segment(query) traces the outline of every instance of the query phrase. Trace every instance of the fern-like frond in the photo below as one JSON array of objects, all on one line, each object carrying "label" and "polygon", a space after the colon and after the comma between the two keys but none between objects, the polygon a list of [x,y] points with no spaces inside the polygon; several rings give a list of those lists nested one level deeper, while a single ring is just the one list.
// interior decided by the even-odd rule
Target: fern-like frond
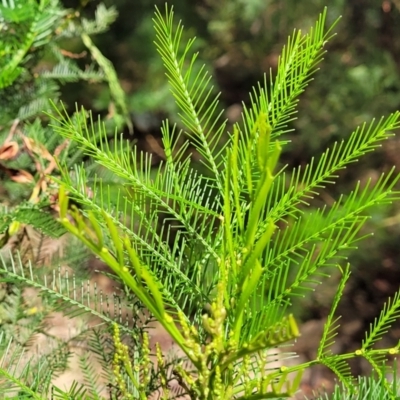
[{"label": "fern-like frond", "polygon": [[303,172],[301,166],[293,171],[289,180],[286,173],[279,174],[275,180],[265,207],[268,212],[268,217],[274,221],[278,221],[286,215],[296,214],[297,210],[296,206],[300,204],[307,204],[307,198],[311,198],[319,194],[319,190],[323,188],[328,184],[333,183],[337,177],[337,172],[350,164],[355,162],[362,156],[372,151],[379,147],[381,142],[387,139],[393,135],[392,131],[400,128],[400,112],[396,112],[386,118],[381,118],[378,122],[372,121],[369,125],[365,124],[355,130],[348,139],[334,145],[332,149],[327,149],[322,155],[319,161],[315,163],[314,158],[305,168]]},{"label": "fern-like frond", "polygon": [[321,278],[329,276],[327,268],[335,266],[334,258],[345,258],[341,253],[349,248],[360,239],[357,236],[360,227],[357,220],[344,231],[331,231],[324,242],[318,245],[314,244],[304,256],[300,259],[296,258],[292,260],[288,259],[271,273],[265,273],[259,284],[258,290],[253,294],[252,309],[256,307],[259,311],[248,317],[248,331],[253,333],[262,331],[264,327],[281,318],[286,311],[287,307],[291,305],[291,299],[295,296],[303,296],[306,291],[312,290],[315,285],[321,283]]},{"label": "fern-like frond", "polygon": [[[86,154],[118,176],[126,180],[126,184],[131,186],[132,190],[142,192],[152,201],[156,203],[161,207],[160,211],[168,212],[182,224],[186,230],[195,234],[195,230],[188,222],[185,215],[181,215],[169,202],[182,203],[182,208],[193,207],[207,216],[218,217],[219,215],[215,210],[202,206],[202,199],[207,196],[208,189],[203,189],[205,193],[199,188],[201,183],[197,183],[190,195],[194,198],[188,200],[175,193],[175,188],[168,169],[164,170],[162,164],[157,172],[152,171],[151,155],[142,153],[138,154],[136,149],[131,149],[129,144],[116,136],[114,140],[116,150],[112,150],[106,136],[104,125],[100,124],[96,127],[101,131],[97,134],[92,121],[87,122],[86,114],[83,110],[76,114],[74,121],[66,115],[59,114],[61,125],[53,125],[54,130],[66,138],[75,140],[83,149]],[[193,188],[189,181],[188,187]]]},{"label": "fern-like frond", "polygon": [[218,147],[222,135],[225,129],[225,122],[221,122],[221,114],[218,110],[218,96],[213,97],[213,88],[209,86],[212,77],[202,67],[196,72],[197,54],[189,56],[195,39],[189,40],[181,52],[181,39],[184,28],[180,22],[174,28],[174,14],[173,9],[166,6],[165,17],[156,9],[154,24],[156,35],[155,43],[165,66],[172,93],[181,112],[180,117],[186,128],[185,132],[189,137],[202,157],[202,161],[211,171],[213,176],[220,188],[223,181],[218,160],[221,151]]},{"label": "fern-like frond", "polygon": [[85,385],[88,389],[91,395],[91,399],[96,400],[102,400],[98,393],[102,390],[101,389],[99,381],[99,377],[96,372],[92,363],[91,362],[89,354],[85,354],[79,357],[79,362],[80,368],[84,377]]},{"label": "fern-like frond", "polygon": [[326,209],[318,209],[311,214],[297,220],[290,226],[285,227],[277,233],[266,253],[266,264],[268,267],[266,270],[266,278],[269,278],[279,266],[287,261],[296,263],[300,260],[310,251],[310,247],[314,244],[325,240],[333,232],[342,233],[364,223],[367,217],[356,215],[348,215],[344,213],[343,218],[341,218],[336,214],[341,205],[339,200],[328,212]]},{"label": "fern-like frond", "polygon": [[321,363],[333,371],[345,388],[346,387],[353,395],[356,391],[356,389],[353,375],[352,375],[350,367],[346,359],[338,355],[334,355],[329,357],[324,357],[321,361]]},{"label": "fern-like frond", "polygon": [[101,2],[97,7],[95,11],[95,16],[94,20],[82,19],[82,23],[81,27],[84,33],[88,35],[92,35],[104,32],[109,26],[111,24],[116,20],[118,16],[118,12],[114,6],[107,7]]},{"label": "fern-like frond", "polygon": [[54,218],[49,212],[45,212],[40,205],[29,203],[24,203],[8,211],[2,212],[0,209],[0,233],[4,233],[14,221],[16,222],[30,225],[44,234],[50,237],[57,238],[66,233],[66,230]]},{"label": "fern-like frond", "polygon": [[355,398],[358,400],[390,400],[397,399],[400,395],[400,387],[395,374],[394,377],[393,382],[389,383],[389,390],[386,383],[385,385],[381,379],[376,379],[374,373],[372,376],[364,377],[358,377],[357,381],[356,392],[357,394],[354,393],[354,389],[350,390],[340,384],[336,385],[332,395],[328,394],[318,396],[314,400],[354,400]]},{"label": "fern-like frond", "polygon": [[39,3],[38,11],[35,15],[34,23],[32,25],[31,31],[34,39],[33,42],[33,46],[37,48],[38,47],[42,46],[50,41],[53,34],[58,23],[65,14],[66,16],[66,11],[61,9],[60,5],[58,0],[40,0]]},{"label": "fern-like frond", "polygon": [[59,64],[55,65],[51,71],[45,71],[40,74],[41,78],[50,79],[56,79],[62,82],[75,82],[81,80],[81,79],[96,82],[100,82],[105,80],[105,75],[103,72],[95,70],[94,66],[90,66],[84,70],[79,69],[76,65],[66,60],[62,60]]},{"label": "fern-like frond", "polygon": [[[330,39],[332,30],[337,21],[330,28],[326,29],[325,24],[327,10],[325,9],[310,32],[304,35],[299,31],[295,31],[286,44],[279,59],[276,77],[273,79],[271,70],[269,82],[264,77],[264,87],[260,84],[254,89],[250,99],[250,106],[243,105],[243,135],[245,139],[239,144],[241,164],[246,165],[245,160],[249,155],[248,141],[254,141],[260,114],[266,115],[266,122],[272,129],[272,138],[276,138],[290,131],[287,124],[295,119],[296,109],[299,95],[303,92],[312,78],[313,73],[317,70],[316,66],[323,58],[325,44]],[[250,144],[250,150],[255,144],[254,142]],[[264,152],[271,151],[267,147]]]},{"label": "fern-like frond", "polygon": [[394,322],[400,318],[400,291],[398,291],[392,299],[388,299],[383,308],[379,317],[375,319],[374,323],[371,323],[370,329],[362,343],[362,350],[366,351],[372,347],[377,341],[381,339],[384,334],[388,332],[388,330]]},{"label": "fern-like frond", "polygon": [[396,185],[400,179],[400,175],[393,176],[395,171],[393,169],[386,174],[382,174],[374,186],[372,188],[370,179],[361,190],[359,182],[354,190],[345,198],[343,195],[328,211],[326,208],[318,209],[311,214],[306,215],[305,218],[300,218],[291,225],[278,232],[266,254],[266,261],[268,266],[268,270],[278,267],[280,262],[288,258],[294,260],[301,257],[308,252],[308,245],[321,241],[326,240],[326,235],[330,235],[334,231],[343,233],[349,229],[353,229],[356,224],[363,225],[366,220],[366,215],[369,208],[379,204],[388,204],[400,197],[400,192],[395,190]]},{"label": "fern-like frond", "polygon": [[323,58],[324,51],[323,50],[325,44],[330,38],[331,32],[337,22],[327,29],[325,28],[325,24],[327,9],[325,8],[324,12],[320,15],[314,27],[311,28],[308,34],[302,35],[300,31],[294,32],[292,36],[288,38],[287,44],[283,49],[278,62],[278,69],[276,77],[274,81],[271,80],[269,89],[266,83],[264,87],[259,86],[258,91],[254,90],[254,93],[251,99],[251,109],[245,108],[244,113],[246,120],[246,124],[250,130],[261,111],[267,114],[267,122],[272,128],[272,138],[287,132],[287,125],[293,118],[298,97],[304,90],[310,81],[313,73],[317,70],[316,66]]},{"label": "fern-like frond", "polygon": [[346,284],[350,276],[350,271],[349,264],[347,264],[342,276],[334,297],[332,305],[327,320],[324,325],[323,333],[318,347],[318,351],[317,355],[318,359],[322,359],[325,356],[331,354],[330,347],[335,343],[335,337],[337,334],[337,330],[339,327],[338,321],[341,317],[335,317],[334,315],[336,311],[338,305],[341,298]]},{"label": "fern-like frond", "polygon": [[59,87],[55,81],[45,80],[39,77],[34,83],[30,90],[29,89],[29,93],[25,93],[26,98],[22,99],[20,105],[17,116],[20,121],[26,121],[41,114],[44,111],[50,111],[49,98],[58,97]]},{"label": "fern-like frond", "polygon": [[[170,225],[160,226],[158,207],[141,192],[130,194],[118,189],[121,195],[117,195],[117,202],[113,201],[114,191],[112,195],[107,185],[103,186],[101,182],[96,182],[92,188],[94,201],[87,196],[87,182],[84,169],[75,167],[76,174],[73,179],[66,170],[63,183],[68,191],[71,198],[84,205],[88,211],[92,211],[105,231],[108,229],[103,220],[104,212],[122,232],[131,238],[141,259],[149,265],[155,275],[168,289],[170,293],[168,303],[191,308],[204,294],[201,284],[204,280],[202,274],[198,274],[200,267],[207,267],[197,259],[194,264],[189,262],[190,253],[196,249],[188,246],[194,246],[195,240],[186,244],[185,233],[178,233],[173,234]],[[206,228],[211,229],[206,226],[196,234],[206,233]],[[201,242],[197,241],[199,248],[204,248]],[[163,223],[168,223],[164,218]]]},{"label": "fern-like frond", "polygon": [[108,29],[109,25],[113,23],[118,17],[118,13],[115,7],[111,6],[107,7],[103,3],[99,3],[95,11],[95,18],[90,20],[86,18],[83,18],[79,21],[71,21],[63,25],[61,30],[59,30],[58,35],[61,39],[62,38],[80,37],[82,34],[93,35],[101,33]]},{"label": "fern-like frond", "polygon": [[114,343],[111,334],[106,333],[107,329],[110,330],[110,327],[107,328],[101,327],[92,329],[88,338],[87,337],[88,346],[90,351],[96,358],[102,367],[101,374],[105,382],[111,382],[113,378],[113,374],[109,367],[112,363],[114,352]]},{"label": "fern-like frond", "polygon": [[[0,355],[0,392],[6,398],[12,396],[19,399],[30,399],[43,400],[47,399],[49,385],[42,385],[39,383],[49,382],[52,372],[46,362],[46,359],[42,357],[37,361],[34,356],[27,356],[24,348],[19,345],[14,345],[11,337],[7,342],[5,347],[3,342],[1,345],[2,351]],[[2,334],[0,341],[4,342],[4,337]]]},{"label": "fern-like frond", "polygon": [[24,21],[23,30],[17,31],[19,42],[6,46],[7,57],[3,58],[0,75],[0,88],[6,87],[12,84],[23,71],[22,65],[28,53],[32,48],[36,48],[48,43],[56,27],[63,15],[58,0],[23,1],[17,0],[13,1],[4,1],[0,10],[2,16],[10,19],[6,23],[19,21]]},{"label": "fern-like frond", "polygon": [[66,391],[58,387],[54,386],[52,387],[52,391],[51,395],[53,400],[68,400],[72,399],[77,400],[81,400],[92,399],[93,394],[92,392],[88,393],[87,389],[84,385],[77,382],[73,382],[70,388]]},{"label": "fern-like frond", "polygon": [[[218,224],[219,219],[218,204],[210,202],[211,195],[210,188],[201,186],[202,182],[188,164],[182,164],[176,171],[176,163],[169,161],[165,166],[161,164],[155,172],[151,170],[151,158],[144,154],[139,154],[124,143],[116,138],[116,150],[111,150],[110,145],[102,138],[98,144],[98,137],[104,137],[94,133],[93,123],[88,127],[85,114],[81,111],[76,118],[76,123],[67,117],[63,117],[62,125],[55,125],[54,129],[66,137],[77,141],[85,153],[90,155],[99,163],[123,179],[132,194],[132,199],[121,199],[123,206],[120,210],[129,212],[131,217],[131,223],[138,223],[142,234],[138,235],[133,229],[129,232],[148,248],[147,257],[156,255],[158,246],[162,246],[163,251],[158,252],[170,258],[169,265],[183,262],[183,253],[177,254],[178,250],[185,247],[178,245],[178,239],[190,244],[193,252],[195,244],[204,251],[204,262],[212,265],[217,258],[216,248],[212,245],[212,235]],[[99,199],[101,205],[89,206],[92,202],[88,199],[83,200],[86,182],[83,176],[83,169],[78,170],[79,183],[72,181],[68,171],[63,171],[63,177],[66,182],[66,188],[73,196],[79,196],[81,201],[91,208],[97,208],[97,214],[102,206],[108,209],[107,202],[111,199],[103,196],[108,193],[101,185],[97,188],[95,198]],[[173,241],[177,244],[172,247],[172,254],[166,243],[155,230],[155,221],[165,212],[165,219],[161,226],[161,234],[168,240],[171,236],[171,227],[178,231]],[[177,184],[177,171],[183,183]],[[115,220],[115,212],[110,216]],[[175,279],[177,274],[169,275]],[[115,221],[117,225],[121,225],[119,221]],[[158,243],[157,247],[152,245]],[[172,255],[172,260],[168,254]]]},{"label": "fern-like frond", "polygon": [[[63,311],[65,315],[71,317],[85,314],[89,314],[110,325],[114,322],[115,316],[119,315],[120,306],[117,299],[111,299],[96,288],[92,288],[89,283],[81,283],[79,286],[75,281],[74,277],[69,277],[67,271],[64,275],[60,271],[54,272],[50,282],[45,275],[43,284],[39,282],[30,263],[26,272],[20,261],[9,260],[9,266],[0,254],[0,259],[2,263],[0,267],[0,272],[7,276],[7,281],[19,282],[37,289],[55,300],[59,301],[58,305],[54,303],[54,310]],[[136,323],[121,319],[119,322],[121,331],[132,333],[135,331]]]}]

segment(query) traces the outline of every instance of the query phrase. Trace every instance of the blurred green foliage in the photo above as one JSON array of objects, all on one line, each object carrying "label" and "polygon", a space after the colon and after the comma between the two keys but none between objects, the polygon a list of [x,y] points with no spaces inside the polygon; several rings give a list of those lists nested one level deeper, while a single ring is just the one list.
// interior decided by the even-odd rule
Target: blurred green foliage
[{"label": "blurred green foliage", "polygon": [[[328,24],[342,15],[337,37],[329,47],[324,66],[327,74],[315,75],[315,81],[301,101],[301,118],[294,122],[293,146],[290,152],[292,159],[301,160],[309,157],[329,142],[348,135],[353,127],[362,121],[400,108],[400,1],[355,0],[350,2],[335,0],[328,3]],[[216,84],[227,107],[248,100],[248,93],[252,86],[262,79],[264,73],[276,68],[278,55],[292,28],[307,28],[327,3],[321,0],[302,2],[290,0],[284,2],[276,0],[199,0],[191,2],[177,0],[169,2],[174,6],[176,14],[190,27],[188,34],[197,36],[196,48],[200,53],[201,61],[213,70]],[[170,115],[175,111],[164,82],[163,72],[160,60],[153,45],[152,15],[155,5],[163,7],[164,1],[146,0],[109,0],[106,4],[115,6],[119,13],[117,21],[108,32],[97,38],[97,43],[106,56],[113,62],[125,89],[129,93],[131,112],[140,124],[146,113]],[[67,6],[81,7],[81,12],[90,15],[96,7],[97,1],[90,1],[84,6],[75,0],[63,0]],[[87,100],[100,109],[107,94],[99,89],[98,98]],[[155,127],[159,124],[147,122]],[[85,100],[85,93],[80,94]]]}]

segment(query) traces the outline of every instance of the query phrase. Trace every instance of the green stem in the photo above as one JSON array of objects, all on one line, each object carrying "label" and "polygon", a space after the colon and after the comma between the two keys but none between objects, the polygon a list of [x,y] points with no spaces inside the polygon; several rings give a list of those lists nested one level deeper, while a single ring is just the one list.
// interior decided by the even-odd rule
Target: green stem
[{"label": "green stem", "polygon": [[262,209],[265,204],[267,196],[273,181],[273,177],[271,171],[268,169],[265,170],[260,179],[254,202],[251,209],[248,223],[248,227],[246,233],[245,245],[248,250],[252,247],[256,233],[257,232],[260,214]]},{"label": "green stem", "polygon": [[244,282],[242,286],[242,290],[237,307],[237,309],[234,323],[233,327],[235,343],[239,343],[243,319],[243,314],[248,300],[251,295],[256,287],[262,274],[263,270],[258,260],[256,260],[255,265],[252,272],[247,277]]}]

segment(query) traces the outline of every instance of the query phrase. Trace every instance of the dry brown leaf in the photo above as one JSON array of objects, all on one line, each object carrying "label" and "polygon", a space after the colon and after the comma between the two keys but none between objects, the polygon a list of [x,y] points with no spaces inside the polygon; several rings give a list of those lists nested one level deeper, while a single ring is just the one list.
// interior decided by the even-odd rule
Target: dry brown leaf
[{"label": "dry brown leaf", "polygon": [[17,142],[13,141],[11,141],[4,143],[0,148],[0,160],[9,160],[15,157],[19,150],[19,146]]},{"label": "dry brown leaf", "polygon": [[12,180],[18,183],[30,183],[34,182],[34,177],[28,172],[24,170],[12,170],[11,179]]}]

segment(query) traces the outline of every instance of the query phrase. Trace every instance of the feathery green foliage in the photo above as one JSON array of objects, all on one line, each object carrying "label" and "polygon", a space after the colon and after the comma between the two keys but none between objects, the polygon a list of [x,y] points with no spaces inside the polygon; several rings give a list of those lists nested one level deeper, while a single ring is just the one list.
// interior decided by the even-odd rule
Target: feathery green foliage
[{"label": "feathery green foliage", "polygon": [[341,385],[337,385],[332,395],[325,394],[316,397],[315,400],[352,400],[356,398],[358,400],[375,400],[373,399],[386,400],[397,399],[400,395],[400,389],[398,386],[398,376],[396,375],[398,368],[394,362],[392,370],[392,376],[391,381],[388,385],[386,374],[388,371],[384,365],[380,370],[380,379],[376,379],[376,376],[373,375],[369,377],[358,377],[357,382],[358,390],[357,397],[351,392],[342,386]]},{"label": "feathery green foliage", "polygon": [[[166,6],[165,15],[158,9],[155,14],[156,45],[164,62],[173,96],[181,113],[182,130],[165,122],[162,127],[165,158],[158,167],[153,169],[151,155],[141,152],[116,134],[111,143],[102,120],[95,123],[90,112],[79,108],[72,116],[53,102],[52,130],[76,146],[84,154],[120,179],[122,187],[117,191],[99,177],[89,189],[84,165],[71,169],[65,160],[59,160],[60,175],[51,180],[58,189],[58,223],[109,266],[123,290],[114,300],[115,312],[111,315],[98,292],[82,285],[81,291],[67,272],[54,273],[51,280],[37,280],[31,266],[27,271],[22,262],[3,262],[0,272],[8,279],[35,287],[45,295],[44,299],[68,315],[92,314],[104,323],[105,329],[91,331],[90,349],[104,368],[109,398],[145,399],[159,391],[162,398],[175,398],[183,393],[192,399],[253,399],[288,398],[297,392],[303,371],[312,365],[322,364],[334,371],[348,392],[353,396],[364,391],[351,374],[348,359],[363,356],[373,367],[390,398],[396,398],[396,392],[382,373],[387,358],[399,352],[400,343],[389,349],[374,349],[374,345],[399,316],[400,293],[389,301],[368,332],[359,350],[346,354],[333,354],[331,350],[339,320],[335,312],[350,272],[345,251],[358,245],[361,228],[368,218],[371,207],[400,199],[400,193],[394,188],[400,177],[393,169],[373,184],[357,185],[351,193],[342,196],[331,206],[318,209],[308,216],[304,211],[310,199],[318,196],[321,189],[335,182],[339,171],[375,149],[400,126],[400,112],[358,127],[349,138],[327,150],[317,159],[290,172],[278,164],[287,143],[285,137],[295,116],[298,97],[305,90],[323,57],[326,42],[331,39],[333,26],[325,27],[326,9],[307,34],[295,30],[283,50],[275,79],[272,75],[252,91],[249,105],[244,107],[242,122],[234,125],[230,134],[219,110],[218,97],[212,98],[208,72],[193,70],[196,55],[189,55],[193,40],[181,47],[182,24],[174,25],[173,9]],[[297,298],[312,290],[336,269],[342,274],[315,360],[295,365],[287,346],[300,335],[291,307]],[[147,330],[151,320],[158,321],[182,352],[171,359],[156,346],[156,360],[151,358]],[[80,358],[85,375],[85,385],[95,398],[105,398],[99,384],[93,385],[93,372],[86,358]],[[12,376],[5,367],[0,372],[26,394],[36,385],[28,376]],[[192,168],[189,147],[200,156],[208,171],[204,176]],[[90,41],[86,43],[96,59],[102,59]],[[73,397],[82,398],[81,387],[75,386]],[[123,319],[122,306],[134,315]],[[130,337],[127,345],[121,337],[121,332]]]}]

